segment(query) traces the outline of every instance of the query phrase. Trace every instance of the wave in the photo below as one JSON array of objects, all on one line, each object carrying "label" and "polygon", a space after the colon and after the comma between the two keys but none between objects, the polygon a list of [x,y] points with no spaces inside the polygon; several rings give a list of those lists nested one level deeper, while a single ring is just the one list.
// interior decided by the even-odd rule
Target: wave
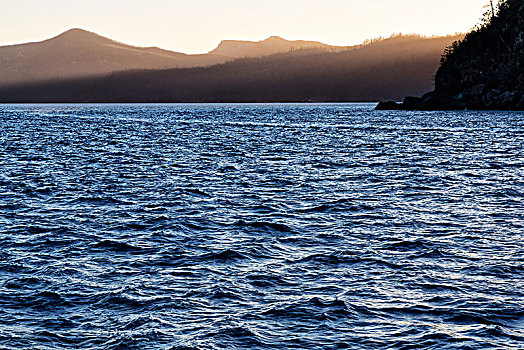
[{"label": "wave", "polygon": [[241,260],[246,259],[247,259],[247,256],[241,253],[234,250],[228,249],[214,253],[210,253],[202,255],[197,259],[202,260],[223,261]]},{"label": "wave", "polygon": [[266,221],[259,221],[247,222],[243,220],[240,220],[233,224],[234,227],[262,230],[269,232],[284,233],[295,233],[295,231],[289,226],[285,224],[278,223]]},{"label": "wave", "polygon": [[290,105],[194,105],[78,105],[0,106],[0,194],[0,348],[11,349],[285,349],[403,349],[419,347],[441,349],[521,349],[524,325],[522,279],[524,264],[521,166],[523,114],[491,112],[372,112],[373,105],[324,104]]},{"label": "wave", "polygon": [[126,242],[106,239],[92,245],[93,248],[98,249],[110,251],[121,252],[138,252],[143,250],[143,248]]}]

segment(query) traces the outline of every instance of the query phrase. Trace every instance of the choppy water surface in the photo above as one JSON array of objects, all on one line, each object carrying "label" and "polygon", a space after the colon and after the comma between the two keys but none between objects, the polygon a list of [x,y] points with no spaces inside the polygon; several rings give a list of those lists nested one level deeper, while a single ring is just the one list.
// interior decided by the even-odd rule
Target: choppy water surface
[{"label": "choppy water surface", "polygon": [[524,113],[434,112],[430,113],[374,112],[371,105],[147,105],[0,106],[0,348],[69,349],[339,349],[406,349],[418,347],[438,349],[524,349]]}]

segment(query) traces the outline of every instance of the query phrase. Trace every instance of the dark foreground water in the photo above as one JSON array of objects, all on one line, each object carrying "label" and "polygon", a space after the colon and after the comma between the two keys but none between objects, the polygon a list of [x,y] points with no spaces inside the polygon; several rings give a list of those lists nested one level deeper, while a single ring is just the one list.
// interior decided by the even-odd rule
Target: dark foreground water
[{"label": "dark foreground water", "polygon": [[0,106],[0,349],[384,349],[524,349],[524,113],[463,112],[433,113],[374,112],[371,105],[98,105],[48,106]]}]

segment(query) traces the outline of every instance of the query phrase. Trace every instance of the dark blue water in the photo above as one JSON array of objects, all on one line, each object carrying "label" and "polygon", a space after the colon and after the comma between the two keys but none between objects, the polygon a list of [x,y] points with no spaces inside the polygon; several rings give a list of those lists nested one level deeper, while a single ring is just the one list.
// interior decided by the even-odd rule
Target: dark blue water
[{"label": "dark blue water", "polygon": [[0,349],[393,349],[524,349],[524,114],[497,112],[374,112],[371,105],[11,105],[0,106]]}]

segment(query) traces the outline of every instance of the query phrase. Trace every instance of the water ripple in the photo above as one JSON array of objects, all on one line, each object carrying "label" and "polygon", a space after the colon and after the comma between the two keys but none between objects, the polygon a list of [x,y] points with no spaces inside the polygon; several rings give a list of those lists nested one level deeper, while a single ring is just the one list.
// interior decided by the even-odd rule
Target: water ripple
[{"label": "water ripple", "polygon": [[1,105],[0,115],[0,348],[10,349],[280,349],[398,349],[421,348],[444,349],[519,349],[524,343],[524,180],[524,117],[522,113],[488,112],[375,112],[370,104],[197,105]]}]

